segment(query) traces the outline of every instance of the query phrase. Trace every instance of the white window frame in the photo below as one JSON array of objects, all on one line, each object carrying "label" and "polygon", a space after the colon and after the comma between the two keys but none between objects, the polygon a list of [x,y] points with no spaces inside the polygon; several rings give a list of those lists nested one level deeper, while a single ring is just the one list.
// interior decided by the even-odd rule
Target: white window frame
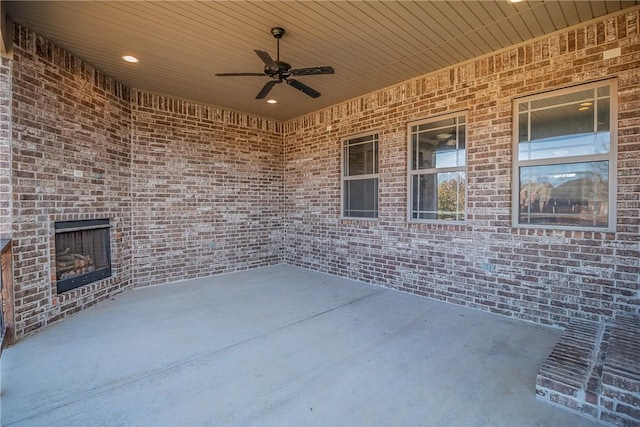
[{"label": "white window frame", "polygon": [[[359,220],[377,220],[379,216],[379,162],[380,140],[378,131],[370,131],[344,137],[341,141],[341,188],[340,219]],[[348,181],[367,180],[373,179],[377,180],[375,199],[375,205],[374,216],[361,216],[345,215],[347,208],[345,205],[345,198],[346,184]],[[372,141],[364,141],[354,145],[373,143],[375,148],[373,154],[372,162],[375,166],[376,173],[371,174],[353,175],[347,175],[348,171],[348,158],[345,156],[347,147],[352,146],[349,142],[364,137],[371,137]]]},{"label": "white window frame", "polygon": [[[582,84],[570,87],[514,99],[513,106],[513,168],[512,191],[512,228],[538,229],[553,229],[600,232],[614,232],[616,228],[617,172],[617,111],[618,99],[617,83],[615,79]],[[529,160],[519,160],[519,113],[521,104],[587,90],[593,90],[609,86],[609,131],[610,137],[608,153],[604,153]],[[608,178],[609,182],[607,226],[602,227],[579,225],[564,225],[519,223],[520,197],[520,167],[527,167],[559,165],[577,163],[586,163],[600,161],[609,161]],[[531,122],[529,118],[527,133],[531,135]],[[594,123],[595,128],[598,123]]]},{"label": "white window frame", "polygon": [[[467,111],[459,111],[447,114],[409,122],[407,126],[407,174],[407,221],[410,223],[422,223],[452,225],[466,225],[468,216],[468,124],[468,115]],[[413,137],[412,127],[437,122],[443,120],[464,117],[464,131],[465,139],[464,162],[463,166],[433,168],[425,169],[413,169],[413,162],[412,135]],[[464,215],[464,219],[449,220],[451,219],[425,219],[413,218],[413,176],[434,173],[446,173],[448,172],[464,172],[465,176],[465,185],[464,194],[465,206],[463,211]],[[457,122],[456,126],[461,125]]]}]

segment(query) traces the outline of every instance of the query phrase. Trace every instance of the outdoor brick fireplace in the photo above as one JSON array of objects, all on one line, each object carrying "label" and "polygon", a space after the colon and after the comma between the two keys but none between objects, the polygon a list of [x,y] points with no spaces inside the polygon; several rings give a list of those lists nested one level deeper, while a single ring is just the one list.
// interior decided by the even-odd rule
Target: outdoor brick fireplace
[{"label": "outdoor brick fireplace", "polygon": [[55,222],[55,272],[57,292],[62,293],[111,276],[110,229],[109,219],[95,219],[93,220],[65,221]]}]

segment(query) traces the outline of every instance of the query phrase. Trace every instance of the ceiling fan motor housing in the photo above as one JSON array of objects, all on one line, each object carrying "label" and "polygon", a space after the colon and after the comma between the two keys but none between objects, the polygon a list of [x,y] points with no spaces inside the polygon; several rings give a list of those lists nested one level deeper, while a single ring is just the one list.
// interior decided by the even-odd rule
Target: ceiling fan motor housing
[{"label": "ceiling fan motor housing", "polygon": [[277,60],[273,60],[277,68],[267,65],[265,65],[264,70],[265,74],[271,77],[279,77],[281,78],[289,75],[289,70],[291,69],[291,65],[283,61]]}]

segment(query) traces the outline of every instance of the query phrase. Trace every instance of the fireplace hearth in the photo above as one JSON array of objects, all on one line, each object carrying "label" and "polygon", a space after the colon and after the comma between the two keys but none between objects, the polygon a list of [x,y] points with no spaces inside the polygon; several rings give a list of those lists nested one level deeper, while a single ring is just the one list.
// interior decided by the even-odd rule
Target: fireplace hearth
[{"label": "fireplace hearth", "polygon": [[65,221],[55,223],[55,264],[57,293],[62,293],[111,276],[110,229],[109,219],[95,219],[93,220]]}]

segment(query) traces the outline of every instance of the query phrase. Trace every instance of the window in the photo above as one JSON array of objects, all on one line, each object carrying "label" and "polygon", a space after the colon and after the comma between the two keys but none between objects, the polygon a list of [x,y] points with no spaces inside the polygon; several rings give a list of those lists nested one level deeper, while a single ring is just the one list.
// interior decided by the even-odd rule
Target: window
[{"label": "window", "polygon": [[356,218],[377,218],[378,214],[378,134],[369,134],[343,140],[343,170],[342,189],[343,193],[342,202],[343,217]]},{"label": "window", "polygon": [[409,178],[408,187],[409,221],[418,222],[451,222],[458,223],[465,220],[466,190],[466,115],[457,113],[428,120],[409,123]]},{"label": "window", "polygon": [[516,227],[533,227],[614,230],[615,170],[616,98],[612,95],[618,91],[614,81],[583,85],[577,87],[519,99],[514,103],[514,128],[515,142],[513,198],[514,202],[513,222]]}]

